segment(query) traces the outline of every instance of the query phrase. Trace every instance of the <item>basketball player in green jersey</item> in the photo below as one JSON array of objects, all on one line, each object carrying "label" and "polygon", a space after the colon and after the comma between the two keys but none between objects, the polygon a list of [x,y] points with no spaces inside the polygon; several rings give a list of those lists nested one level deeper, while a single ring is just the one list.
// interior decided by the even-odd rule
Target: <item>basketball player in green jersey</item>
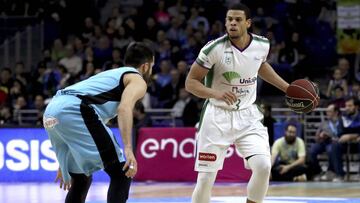
[{"label": "basketball player in green jersey", "polygon": [[[267,192],[271,166],[271,160],[267,129],[261,123],[263,116],[254,103],[256,99],[257,76],[259,76],[285,93],[289,84],[280,77],[266,61],[270,46],[267,38],[247,32],[251,25],[250,12],[248,7],[242,4],[238,4],[228,9],[226,16],[226,25],[227,34],[210,42],[202,48],[187,77],[186,84],[186,89],[198,97],[206,99],[202,112],[197,135],[197,150],[195,168],[198,173],[197,183],[192,196],[192,203],[210,203],[211,190],[216,178],[217,171],[222,169],[227,149],[231,144],[235,144],[245,161],[245,166],[253,171],[247,187],[247,203],[262,202]],[[201,82],[205,79],[205,85]]]}]

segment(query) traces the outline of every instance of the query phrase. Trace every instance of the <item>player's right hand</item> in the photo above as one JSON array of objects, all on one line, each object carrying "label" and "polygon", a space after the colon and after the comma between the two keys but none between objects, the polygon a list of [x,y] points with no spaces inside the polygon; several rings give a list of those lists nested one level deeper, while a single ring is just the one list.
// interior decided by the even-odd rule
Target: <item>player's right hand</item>
[{"label": "player's right hand", "polygon": [[219,91],[215,94],[215,99],[221,100],[225,102],[229,105],[231,105],[237,101],[237,97],[236,96],[233,92],[229,91],[225,92]]},{"label": "player's right hand", "polygon": [[137,171],[137,162],[133,153],[133,150],[130,148],[125,147],[124,153],[125,151],[126,162],[123,168],[124,171],[126,171],[125,175],[129,178],[132,178],[136,175]]}]

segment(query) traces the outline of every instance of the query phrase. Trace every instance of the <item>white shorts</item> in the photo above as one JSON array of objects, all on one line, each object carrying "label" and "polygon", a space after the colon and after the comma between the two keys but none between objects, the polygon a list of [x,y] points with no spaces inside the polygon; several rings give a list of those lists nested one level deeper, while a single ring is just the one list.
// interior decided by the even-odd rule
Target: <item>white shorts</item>
[{"label": "white shorts", "polygon": [[208,103],[206,106],[200,121],[199,129],[196,136],[196,155],[195,170],[205,172],[215,172],[222,169],[224,160],[227,150],[231,144],[234,144],[241,155],[244,158],[257,154],[261,154],[270,156],[270,147],[269,145],[267,128],[262,123],[263,115],[259,110],[255,104],[246,109],[236,111],[226,110]]}]

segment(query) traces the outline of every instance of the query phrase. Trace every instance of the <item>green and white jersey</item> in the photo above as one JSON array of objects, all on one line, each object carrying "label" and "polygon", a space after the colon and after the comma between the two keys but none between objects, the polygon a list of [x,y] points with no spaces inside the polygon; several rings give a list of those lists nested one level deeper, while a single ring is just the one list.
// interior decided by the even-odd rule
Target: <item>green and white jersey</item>
[{"label": "green and white jersey", "polygon": [[199,65],[210,70],[205,79],[205,86],[218,90],[225,91],[227,90],[235,93],[238,99],[233,105],[228,105],[223,101],[212,98],[208,100],[214,105],[231,110],[238,110],[247,108],[254,103],[256,99],[257,79],[259,69],[262,63],[266,61],[270,46],[269,42],[267,38],[250,33],[251,39],[249,45],[242,50],[235,46],[230,40],[227,34],[215,40],[208,42],[201,50],[196,60]]}]

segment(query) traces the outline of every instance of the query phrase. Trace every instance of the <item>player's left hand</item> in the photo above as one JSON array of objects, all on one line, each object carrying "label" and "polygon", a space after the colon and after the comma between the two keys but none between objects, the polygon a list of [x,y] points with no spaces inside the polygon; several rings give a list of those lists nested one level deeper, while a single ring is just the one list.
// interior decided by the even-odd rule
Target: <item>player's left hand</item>
[{"label": "player's left hand", "polygon": [[137,162],[133,153],[133,150],[130,148],[126,148],[125,146],[125,152],[126,162],[123,168],[124,171],[126,171],[125,175],[129,178],[133,178],[136,175],[137,171]]},{"label": "player's left hand", "polygon": [[59,181],[60,183],[60,188],[64,189],[65,191],[70,189],[71,185],[71,183],[66,183],[63,178],[62,175],[61,169],[59,168],[57,172],[57,174],[55,179],[55,183]]}]

